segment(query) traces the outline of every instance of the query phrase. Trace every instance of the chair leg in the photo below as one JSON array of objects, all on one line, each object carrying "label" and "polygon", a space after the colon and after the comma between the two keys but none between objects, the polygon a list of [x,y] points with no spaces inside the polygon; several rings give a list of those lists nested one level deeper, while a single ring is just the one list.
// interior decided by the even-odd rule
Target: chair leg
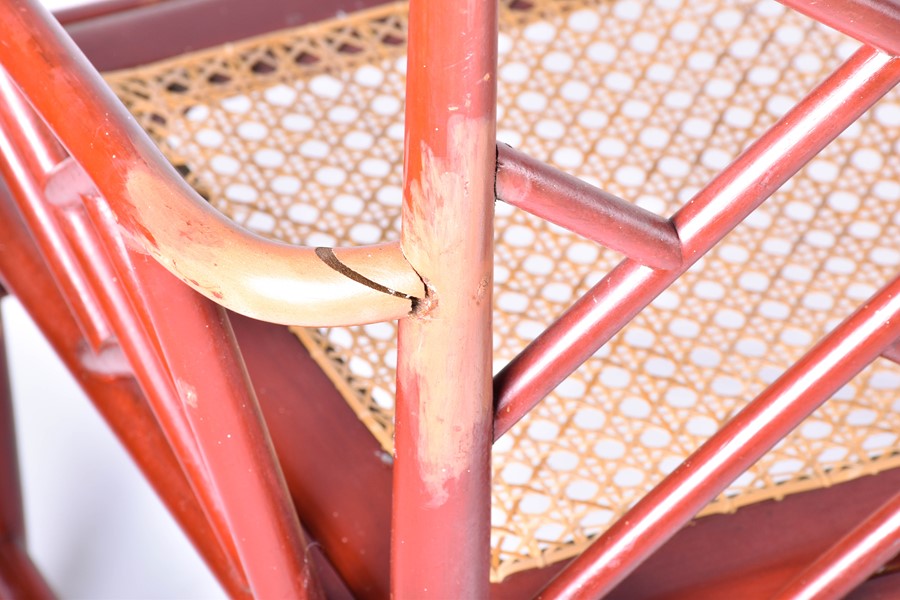
[{"label": "chair leg", "polygon": [[[28,556],[24,548],[25,538],[24,512],[20,482],[13,408],[2,316],[0,316],[0,598],[53,598],[54,594]],[[0,299],[6,291],[0,287]]]},{"label": "chair leg", "polygon": [[407,98],[416,99],[407,103],[404,202],[401,241],[403,252],[431,290],[409,317],[400,321],[396,412],[392,560],[392,592],[395,597],[482,598],[488,595],[489,566],[490,450],[492,439],[492,353],[493,207],[494,197],[497,36],[498,5],[492,1],[434,2],[423,0],[410,4]]},{"label": "chair leg", "polygon": [[0,538],[5,539],[25,539],[24,514],[21,494],[16,439],[12,401],[2,317],[0,317]]},{"label": "chair leg", "polygon": [[21,541],[9,539],[0,544],[0,597],[7,598],[27,598],[31,600],[50,600],[56,597],[26,552]]},{"label": "chair leg", "polygon": [[84,363],[86,343],[74,319],[65,311],[58,310],[64,302],[10,197],[0,187],[0,239],[5,244],[0,256],[0,279],[5,287],[20,300],[116,435],[121,440],[163,501],[203,556],[231,597],[247,597],[248,593],[242,573],[236,571],[231,556],[224,551],[199,503],[145,398],[131,377],[112,376],[108,373],[93,370]]}]

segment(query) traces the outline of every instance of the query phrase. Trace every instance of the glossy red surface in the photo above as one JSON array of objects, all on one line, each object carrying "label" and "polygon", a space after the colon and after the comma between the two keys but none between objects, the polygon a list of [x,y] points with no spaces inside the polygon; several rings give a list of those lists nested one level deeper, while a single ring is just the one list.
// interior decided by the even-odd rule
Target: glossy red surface
[{"label": "glossy red surface", "polygon": [[21,218],[6,191],[0,188],[0,279],[6,289],[20,300],[95,406],[127,449],[175,518],[179,522],[217,576],[225,589],[234,597],[246,597],[246,585],[217,541],[176,457],[134,379],[94,372],[83,361],[86,350],[84,339],[71,316],[59,307],[65,304]]},{"label": "glossy red surface", "polygon": [[895,469],[834,486],[791,495],[781,500],[771,500],[746,506],[731,514],[712,515],[693,521],[683,528],[608,595],[608,600],[716,600],[730,598],[751,600],[769,598],[893,494],[900,485],[900,470]]},{"label": "glossy red surface", "polygon": [[540,598],[599,598],[608,592],[727,486],[848,381],[878,356],[900,333],[900,276],[880,291],[837,327],[689,457],[669,476],[652,490],[553,580],[541,594]]},{"label": "glossy red surface", "polygon": [[[66,154],[6,85],[2,110],[6,171],[39,242],[35,247],[10,205],[0,201],[0,278],[29,308],[234,597],[248,595],[243,568],[258,597],[301,596],[309,590],[309,563],[324,565],[323,585],[334,598],[348,595],[301,533],[226,317],[121,241],[106,206],[76,163],[63,161]],[[412,5],[408,111],[404,246],[434,289],[416,317],[402,322],[394,512],[394,594],[398,596],[481,597],[487,596],[488,463],[491,434],[489,378],[489,275],[469,287],[468,274],[489,271],[490,201],[482,189],[492,170],[495,5],[474,0],[453,5],[420,1]],[[496,378],[497,436],[512,424],[900,78],[898,61],[865,47],[667,222],[616,203],[610,214],[632,231],[607,243],[630,256]],[[295,504],[321,547],[354,594],[363,597],[387,596],[389,461],[332,389],[308,359],[302,372],[266,353],[289,354],[287,333],[238,317],[238,332],[254,339],[248,359]],[[899,283],[895,280],[885,292],[834,332],[698,452],[548,588],[548,596],[596,595],[608,590],[685,523],[699,507],[834,389],[879,353],[896,358]],[[272,1],[270,11],[236,0],[109,0],[98,11],[68,15],[94,58],[120,64],[169,54],[333,12],[338,4]],[[63,54],[43,56],[48,69],[20,68],[15,77],[30,86],[43,111],[63,127],[115,202],[116,157],[146,143],[141,133],[95,150],[83,124],[65,122],[74,108],[40,90],[48,71],[72,89],[96,80],[81,64]],[[589,214],[598,219],[597,190],[584,190],[563,174],[527,159],[502,163],[497,191],[578,231]],[[804,591],[839,580],[845,591],[892,552],[898,509],[896,499],[814,566]],[[826,4],[794,0],[786,2],[896,54],[897,2],[865,0]],[[714,581],[725,571],[718,561],[695,572],[709,580],[681,589],[681,597],[699,598],[697,590],[771,589],[789,570],[775,560],[764,578],[733,570],[731,582]],[[115,333],[150,400],[149,405],[115,359],[101,372],[91,370],[106,363],[87,349],[72,317],[58,308],[66,298],[94,347],[116,350],[107,341]],[[661,585],[686,576],[677,556],[708,542],[720,553],[733,531],[723,527],[706,542],[681,542],[659,556],[661,568],[645,571]],[[0,596],[17,576],[28,582],[34,568],[23,553],[0,549]],[[496,597],[520,597],[561,567],[522,574],[489,590]],[[473,197],[445,193],[454,184],[448,173],[478,188]],[[458,243],[444,223],[465,223],[476,232]],[[91,104],[83,121],[94,128],[111,118]],[[641,583],[626,579],[620,597],[637,598]],[[50,33],[43,25],[24,20],[33,40]],[[49,258],[63,295],[49,276],[36,248]],[[0,497],[15,530],[16,500]],[[223,26],[198,28],[207,18]],[[369,1],[340,4],[351,10]],[[788,513],[799,524],[803,511]]]},{"label": "glossy red surface", "polygon": [[681,265],[682,259],[681,245],[673,225],[666,219],[586,183],[580,179],[552,167],[500,142],[497,155],[496,192],[499,199],[592,240],[606,247],[619,251],[641,264],[660,269],[674,269]]},{"label": "glossy red surface", "polygon": [[309,545],[302,532],[257,402],[224,310],[185,286],[149,257],[134,257],[133,266],[154,332],[158,338],[184,414],[205,466],[209,484],[219,503],[253,594],[259,598],[317,598],[322,594],[307,557]]},{"label": "glossy red surface", "polygon": [[[234,546],[214,493],[207,483],[206,471],[156,346],[137,313],[143,304],[129,301],[120,282],[133,280],[123,254],[118,255],[120,267],[116,269],[101,241],[104,234],[112,247],[119,243],[114,224],[109,230],[97,229],[89,222],[81,201],[89,195],[97,206],[96,191],[79,166],[68,158],[43,123],[8,81],[3,90],[8,100],[0,111],[0,121],[5,125],[0,132],[0,142],[5,148],[0,166],[11,182],[11,197],[16,200],[21,214],[34,232],[37,245],[52,273],[75,315],[90,315],[104,332],[101,340],[91,333],[92,327],[81,327],[95,353],[107,351],[120,344],[138,379],[163,430],[187,474],[223,545],[235,556]],[[19,140],[14,138],[17,123],[25,124]],[[59,188],[58,192],[49,194],[54,204],[44,198],[44,191]],[[66,186],[59,186],[57,180],[65,176]],[[82,317],[76,322],[91,324]]]},{"label": "glossy red surface", "polygon": [[773,598],[780,600],[813,600],[817,598],[842,597],[853,590],[871,574],[900,552],[900,492],[879,508],[776,594]]},{"label": "glossy red surface", "polygon": [[777,0],[780,2],[824,24],[850,36],[864,43],[884,51],[895,56],[900,55],[900,0],[846,0],[834,1],[810,0]]},{"label": "glossy red surface", "polygon": [[836,136],[900,80],[900,61],[864,46],[829,78],[813,91],[690,200],[672,219],[682,244],[684,262],[680,268],[669,271],[652,270],[631,259],[624,260],[575,303],[557,320],[496,375],[494,382],[496,410],[495,437],[502,435],[685,271]]},{"label": "glossy red surface", "polygon": [[[832,486],[746,506],[733,513],[707,516],[693,521],[676,534],[607,596],[609,600],[717,600],[728,599],[755,600],[770,597],[854,527],[895,494],[900,482],[900,468]],[[492,598],[507,600],[531,598],[544,582],[564,568],[566,563],[562,562],[540,569],[533,569],[514,574],[492,588]],[[896,595],[898,578],[879,575],[865,582],[850,598],[892,600]]]},{"label": "glossy red surface", "polygon": [[[5,146],[9,181],[32,183],[32,187],[14,186],[13,191],[25,216],[44,215],[44,219],[32,218],[33,229],[45,233],[41,239],[45,256],[54,257],[61,252],[72,257],[74,264],[61,264],[59,280],[66,282],[69,271],[86,274],[77,280],[85,286],[84,297],[100,297],[116,336],[137,373],[154,410],[218,533],[220,542],[239,557],[255,594],[265,597],[303,597],[316,588],[305,558],[306,545],[256,406],[253,394],[233,346],[228,346],[227,320],[193,319],[172,331],[173,315],[198,317],[199,297],[171,276],[161,278],[154,270],[163,270],[144,255],[122,247],[118,226],[106,216],[108,210],[76,163],[64,160],[64,153],[20,97],[18,104],[8,103],[25,117],[31,134],[24,144]],[[35,182],[34,170],[51,171],[54,160],[61,163],[53,175],[66,178],[61,190],[70,189],[71,199],[56,197],[57,215],[44,199],[40,185]],[[197,354],[179,342],[192,324],[197,331],[197,342],[212,344],[212,351]],[[191,410],[196,407],[197,390],[220,403],[205,405],[203,411]],[[188,352],[188,358],[193,374],[185,374],[177,352]],[[78,201],[87,200],[95,218],[92,224]],[[12,161],[24,155],[20,148],[35,148],[31,160]],[[15,121],[6,120],[2,131],[16,131]],[[203,383],[187,384],[185,380],[199,373]],[[185,385],[191,385],[195,406],[186,397]],[[153,281],[149,286],[140,280],[149,273]],[[167,319],[153,321],[160,312],[167,312]],[[228,452],[223,456],[221,446],[227,437]],[[176,360],[162,354],[163,349],[176,354]],[[7,86],[8,95],[15,100],[15,89]],[[203,385],[213,386],[208,394]]]},{"label": "glossy red surface", "polygon": [[[359,598],[382,598],[388,595],[388,575],[391,462],[304,349],[285,329],[231,314],[232,321],[263,408],[301,518]],[[730,591],[748,598],[767,597],[893,493],[900,481],[900,472],[896,470],[823,489],[744,507],[734,514],[707,516],[682,529],[612,593],[611,598],[626,600],[659,598],[717,600]],[[490,589],[490,598],[515,600],[530,597],[566,564],[558,563],[543,569],[534,569],[512,575]]]},{"label": "glossy red surface", "polygon": [[62,149],[24,99],[12,80],[0,66],[0,101],[3,105],[0,115],[0,172],[15,192],[14,196],[22,203],[22,212],[44,251],[45,259],[57,283],[63,291],[65,299],[91,346],[97,350],[110,341],[112,333],[95,296],[85,278],[72,249],[63,238],[51,209],[43,200],[43,191],[52,170],[66,155]]}]

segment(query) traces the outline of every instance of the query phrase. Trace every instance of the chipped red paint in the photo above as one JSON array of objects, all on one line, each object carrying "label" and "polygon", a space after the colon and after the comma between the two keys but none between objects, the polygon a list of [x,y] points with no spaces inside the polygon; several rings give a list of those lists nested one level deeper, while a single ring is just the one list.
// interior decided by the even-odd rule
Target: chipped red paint
[{"label": "chipped red paint", "polygon": [[[258,596],[302,596],[308,588],[306,559],[328,567],[299,531],[226,318],[220,310],[192,296],[142,252],[168,259],[166,242],[145,226],[147,211],[172,212],[184,190],[159,183],[173,176],[136,127],[116,130],[127,117],[72,47],[39,44],[61,33],[47,18],[29,19],[36,8],[24,0],[12,0],[0,6],[1,48],[20,82],[116,207],[111,212],[82,170],[8,91],[0,108],[4,132],[25,136],[5,143],[6,173],[59,282],[54,283],[11,205],[0,201],[0,279],[23,299],[203,552],[232,597],[249,595],[239,555]],[[393,569],[395,596],[484,597],[487,592],[487,492],[490,431],[489,338],[491,211],[486,189],[492,167],[496,6],[475,0],[449,4],[417,0],[411,22],[410,85],[404,207],[404,248],[429,290],[401,326]],[[578,230],[600,196],[544,165],[501,161],[497,188],[512,201],[625,252],[630,257],[531,348],[498,381],[498,436],[587,351],[605,341],[836,133],[900,78],[896,61],[865,47],[832,79],[678,213],[671,224],[604,197],[632,233],[610,241],[605,231]],[[877,353],[898,360],[896,281],[756,401],[683,468],[604,537],[614,550],[593,549],[558,581],[567,586],[606,560],[617,572],[591,580],[593,595],[612,585],[742,465]],[[371,451],[367,465],[332,486],[328,465],[317,464],[316,450],[295,439],[295,420],[277,423],[286,461],[307,473],[290,477],[298,507],[317,518],[313,527],[357,595],[385,596],[387,465]],[[793,596],[819,589],[846,591],[895,550],[899,496],[839,544],[787,592]],[[784,1],[886,52],[897,54],[897,0],[851,0],[841,3]],[[196,14],[212,0],[172,0],[141,8],[142,0],[112,0],[101,8],[103,23],[139,23],[137,14],[184,31],[184,22],[167,14]],[[49,596],[20,545],[0,545],[0,595]],[[196,241],[209,224],[189,217],[163,235],[183,246]],[[157,414],[153,415],[126,371],[122,355],[128,354]],[[349,499],[360,471],[374,492],[372,503]],[[5,486],[3,522],[17,531],[16,501]],[[177,342],[186,330],[206,349],[198,357]],[[291,399],[270,400],[276,421],[295,408]],[[76,314],[88,346],[62,305],[64,298]],[[208,397],[225,398],[220,410],[206,413]],[[238,432],[234,444],[219,448],[226,431]],[[102,292],[96,299],[80,295],[75,286]],[[328,413],[341,432],[355,426]],[[746,447],[732,442],[740,435],[757,436]],[[343,598],[348,590],[328,582],[329,592]],[[231,16],[242,32],[271,17],[246,24]],[[364,431],[354,435],[359,447],[372,442]],[[180,42],[211,38],[188,31]],[[7,595],[18,581],[35,587]],[[225,300],[228,295],[211,285],[208,295]],[[372,282],[370,275],[349,263],[347,269]],[[348,550],[343,532],[361,542]],[[198,288],[207,285],[197,277],[183,276]],[[316,424],[303,423],[305,435],[313,436]],[[122,197],[142,200],[130,206],[119,203]],[[262,466],[249,480],[239,473]],[[277,564],[277,574],[266,574],[266,565]],[[90,220],[78,203],[86,199]],[[315,421],[316,412],[295,419]]]},{"label": "chipped red paint", "polygon": [[[0,4],[0,62],[107,201],[121,235],[134,247],[148,253],[184,282],[198,281],[194,289],[235,311],[272,322],[293,325],[322,326],[361,324],[406,317],[411,308],[410,300],[378,291],[333,271],[318,258],[312,248],[293,246],[265,238],[241,228],[210,206],[177,173],[60,27],[35,0],[11,0]],[[418,299],[423,293],[422,283],[395,243],[335,250],[344,263],[382,285]]]},{"label": "chipped red paint", "polygon": [[[120,238],[123,229],[78,164],[67,158],[50,133],[8,81],[3,93],[13,100],[0,115],[0,135],[6,176],[15,183],[11,192],[34,229],[49,235],[56,245],[43,244],[44,255],[53,257],[61,247],[72,262],[61,266],[62,280],[72,272],[80,273],[86,298],[96,298],[111,330],[134,369],[136,375],[222,547],[235,564],[234,570],[245,572],[253,593],[260,597],[301,598],[321,596],[306,554],[307,547],[276,461],[226,319],[209,315],[210,303],[173,278],[144,254],[148,240],[136,245]],[[11,105],[31,128],[27,143],[12,144],[7,133],[18,131],[17,122],[9,119]],[[211,351],[198,352],[182,343],[185,334],[196,343],[212,345]],[[222,438],[233,439],[223,457]],[[112,344],[110,334],[96,349]],[[199,407],[199,397],[216,399]],[[114,166],[103,154],[103,144],[98,158]],[[203,381],[186,384],[197,373]],[[156,180],[146,180],[150,187],[161,185]],[[42,192],[49,187],[50,202]],[[165,203],[169,198],[162,194],[158,199]],[[134,181],[126,176],[126,188]],[[185,360],[191,365],[185,374]]]},{"label": "chipped red paint", "polygon": [[401,247],[429,290],[411,317],[400,322],[396,409],[392,552],[392,595],[398,598],[479,598],[488,595],[491,412],[491,321],[495,147],[497,3],[489,0],[438,2],[415,0],[410,4],[407,97],[417,99],[407,103]]}]

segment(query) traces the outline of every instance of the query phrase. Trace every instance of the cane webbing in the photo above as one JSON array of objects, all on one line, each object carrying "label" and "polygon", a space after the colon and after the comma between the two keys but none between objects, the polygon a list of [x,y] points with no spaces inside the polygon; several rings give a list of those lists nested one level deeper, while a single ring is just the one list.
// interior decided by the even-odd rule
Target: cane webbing
[{"label": "cane webbing", "polygon": [[[509,573],[574,555],[611,522],[894,273],[900,264],[900,96],[895,91],[836,141],[586,363],[494,447],[492,576],[499,580]],[[857,44],[769,0],[579,2],[542,0],[514,0],[501,7],[498,138],[654,212],[669,215],[853,51]],[[396,4],[336,20],[287,31],[108,76],[110,83],[175,164],[214,206],[250,229],[292,243],[319,247],[398,239],[403,134],[405,5]],[[705,512],[719,512],[900,465],[896,442],[900,424],[900,367],[880,358],[711,504]],[[622,257],[499,202],[496,215],[495,362],[498,370]],[[296,332],[385,449],[391,450],[396,325],[386,324]]]}]

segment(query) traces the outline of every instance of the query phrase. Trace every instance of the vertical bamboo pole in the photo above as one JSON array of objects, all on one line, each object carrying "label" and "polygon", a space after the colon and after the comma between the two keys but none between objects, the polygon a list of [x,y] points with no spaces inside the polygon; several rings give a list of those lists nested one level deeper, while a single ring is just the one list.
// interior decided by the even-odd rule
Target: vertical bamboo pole
[{"label": "vertical bamboo pole", "polygon": [[491,322],[495,148],[497,2],[481,0],[446,2],[414,1],[410,2],[402,249],[429,289],[427,295],[400,324],[397,391],[392,547],[392,590],[394,597],[476,598],[488,596],[490,446],[492,438]]},{"label": "vertical bamboo pole", "polygon": [[[25,530],[23,505],[20,484],[17,447],[12,398],[5,344],[5,337],[2,316],[0,316],[0,534],[4,540],[10,538],[24,540]],[[0,291],[0,299],[6,292]]]}]

